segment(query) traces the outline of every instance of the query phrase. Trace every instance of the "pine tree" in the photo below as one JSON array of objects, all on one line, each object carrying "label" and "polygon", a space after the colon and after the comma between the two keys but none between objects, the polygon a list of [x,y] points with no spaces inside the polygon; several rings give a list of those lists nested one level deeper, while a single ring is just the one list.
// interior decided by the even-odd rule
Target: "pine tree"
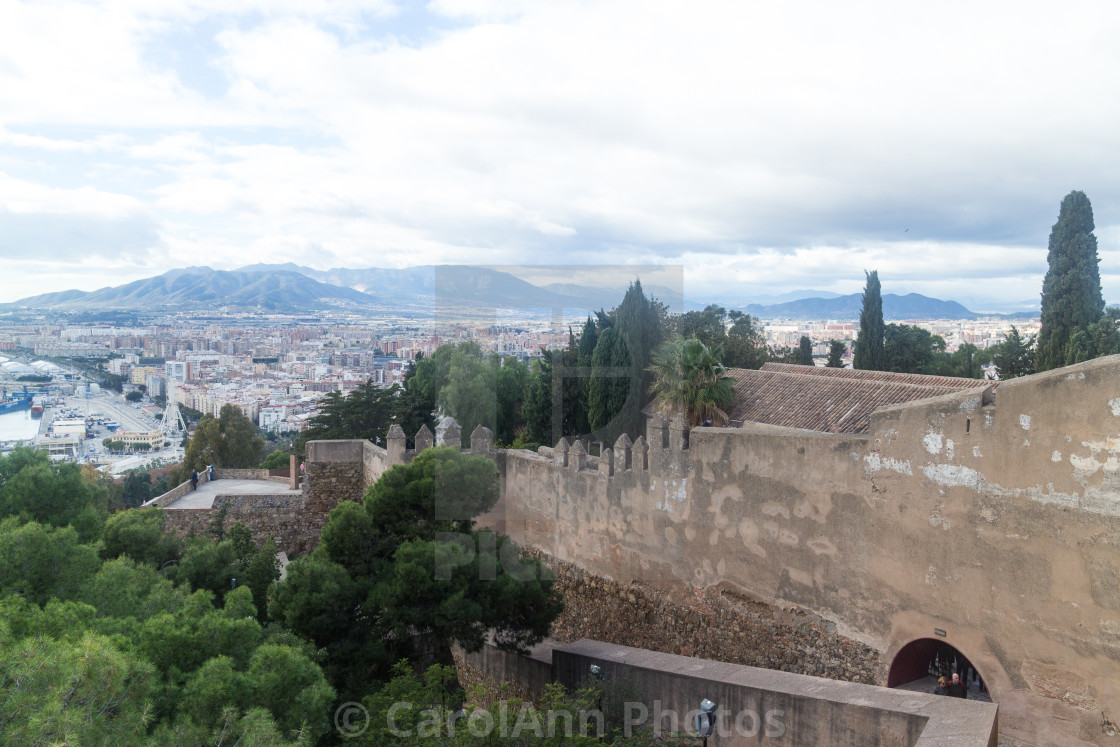
[{"label": "pine tree", "polygon": [[862,299],[859,335],[855,342],[853,354],[853,368],[863,370],[883,370],[884,362],[884,326],[880,283],[876,271],[865,272],[867,280]]},{"label": "pine tree", "polygon": [[830,340],[830,348],[826,367],[835,368],[843,368],[843,363],[842,358],[846,348],[844,342],[837,340]]},{"label": "pine tree", "polygon": [[1096,356],[1097,351],[1086,349],[1093,337],[1087,332],[1091,326],[1100,322],[1105,309],[1100,285],[1099,266],[1092,208],[1089,200],[1083,192],[1073,191],[1062,200],[1058,220],[1051,230],[1047,259],[1049,267],[1043,283],[1041,306],[1041,327],[1038,337],[1036,370],[1044,371]]}]

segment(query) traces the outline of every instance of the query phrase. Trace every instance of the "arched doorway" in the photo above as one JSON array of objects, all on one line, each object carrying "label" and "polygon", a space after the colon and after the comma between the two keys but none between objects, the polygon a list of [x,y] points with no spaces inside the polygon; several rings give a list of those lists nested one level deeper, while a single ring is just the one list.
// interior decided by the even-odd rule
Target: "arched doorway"
[{"label": "arched doorway", "polygon": [[969,688],[969,699],[992,701],[983,676],[967,657],[954,647],[942,640],[931,638],[921,638],[910,642],[901,648],[892,660],[887,682],[888,687],[931,692],[939,676],[950,676],[957,672]]}]

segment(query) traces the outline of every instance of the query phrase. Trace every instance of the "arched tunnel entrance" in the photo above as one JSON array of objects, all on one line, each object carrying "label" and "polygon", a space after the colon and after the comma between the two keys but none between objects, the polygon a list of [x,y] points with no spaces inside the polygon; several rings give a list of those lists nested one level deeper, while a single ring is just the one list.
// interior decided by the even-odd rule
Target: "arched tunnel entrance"
[{"label": "arched tunnel entrance", "polygon": [[888,676],[887,687],[932,692],[940,676],[950,677],[956,672],[968,687],[968,698],[991,702],[991,697],[981,674],[966,656],[951,645],[939,639],[921,638],[910,642],[901,648],[893,659]]}]

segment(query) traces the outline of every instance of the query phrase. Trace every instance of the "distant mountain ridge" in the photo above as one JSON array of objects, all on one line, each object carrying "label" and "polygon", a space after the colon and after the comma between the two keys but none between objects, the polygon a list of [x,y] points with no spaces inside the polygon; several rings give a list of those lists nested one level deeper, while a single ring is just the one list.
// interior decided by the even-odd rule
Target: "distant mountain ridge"
[{"label": "distant mountain ridge", "polygon": [[[612,309],[620,303],[626,288],[601,288],[561,281],[538,287],[510,273],[484,266],[430,265],[399,269],[366,268],[317,270],[292,263],[250,265],[230,272],[203,267],[176,269],[151,278],[89,292],[71,290],[28,297],[2,307],[47,309],[59,311],[224,308],[255,309],[277,313],[338,308],[400,307],[420,311],[443,307],[567,309],[584,310]],[[858,319],[862,303],[860,293],[841,296],[821,291],[796,291],[771,298],[794,298],[780,303],[718,303],[766,319],[851,321]],[[982,316],[953,301],[946,301],[915,294],[904,295],[884,294],[884,319],[973,319]],[[649,284],[643,289],[675,311],[701,309],[704,305],[686,301],[679,291]],[[1006,316],[1013,318],[1032,316],[1030,312]]]},{"label": "distant mountain ridge", "polygon": [[[848,320],[858,320],[862,307],[862,293],[858,293],[830,298],[809,298],[769,305],[750,304],[743,309],[746,313],[767,318],[782,318],[794,320],[825,319]],[[913,293],[902,296],[895,294],[882,294],[884,320],[927,319],[974,319],[980,316],[955,301],[946,301]]]},{"label": "distant mountain ridge", "polygon": [[181,308],[208,307],[255,307],[270,311],[287,311],[311,308],[321,308],[342,303],[368,303],[368,296],[348,288],[318,282],[301,273],[289,271],[248,272],[242,271],[217,271],[207,267],[191,267],[173,270],[158,276],[89,292],[73,290],[39,295],[19,300],[8,306],[65,310],[92,309],[133,309],[175,307]]}]

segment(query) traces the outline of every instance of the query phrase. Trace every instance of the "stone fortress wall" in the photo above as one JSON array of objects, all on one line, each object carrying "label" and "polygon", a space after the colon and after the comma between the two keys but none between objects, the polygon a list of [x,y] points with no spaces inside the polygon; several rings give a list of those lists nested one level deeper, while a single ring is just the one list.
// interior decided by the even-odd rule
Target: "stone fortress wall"
[{"label": "stone fortress wall", "polygon": [[[532,452],[492,449],[492,434],[476,429],[470,451],[490,455],[499,467],[502,500],[481,522],[557,560],[624,584],[638,582],[654,588],[726,590],[773,604],[798,606],[836,623],[840,632],[881,652],[880,683],[886,685],[909,643],[930,639],[948,642],[977,666],[1000,709],[1001,736],[1011,744],[1120,744],[1115,722],[1120,716],[1120,355],[1000,384],[998,391],[955,393],[876,411],[868,435],[832,434],[747,423],[742,429],[701,428],[689,432],[680,419],[669,425],[657,417],[633,444],[625,437],[595,458],[578,442]],[[331,506],[344,499],[358,499],[383,470],[413,458],[400,428],[391,430],[385,449],[360,440],[309,443],[300,551],[311,547]],[[458,443],[458,428],[435,439],[425,428],[416,438],[417,450],[438,442]]]},{"label": "stone fortress wall", "polygon": [[838,623],[841,632],[882,651],[882,685],[899,650],[917,639],[941,639],[955,647],[978,667],[999,707],[1003,735],[1032,744],[1120,743],[1113,723],[1120,714],[1120,356],[1001,383],[997,393],[958,393],[879,410],[866,437],[747,424],[743,429],[700,428],[688,433],[682,424],[651,423],[647,437],[628,447],[625,440],[591,468],[582,448],[561,443],[549,456],[499,451],[503,499],[486,521],[522,543],[616,581],[726,588],[777,604],[793,603]]}]

